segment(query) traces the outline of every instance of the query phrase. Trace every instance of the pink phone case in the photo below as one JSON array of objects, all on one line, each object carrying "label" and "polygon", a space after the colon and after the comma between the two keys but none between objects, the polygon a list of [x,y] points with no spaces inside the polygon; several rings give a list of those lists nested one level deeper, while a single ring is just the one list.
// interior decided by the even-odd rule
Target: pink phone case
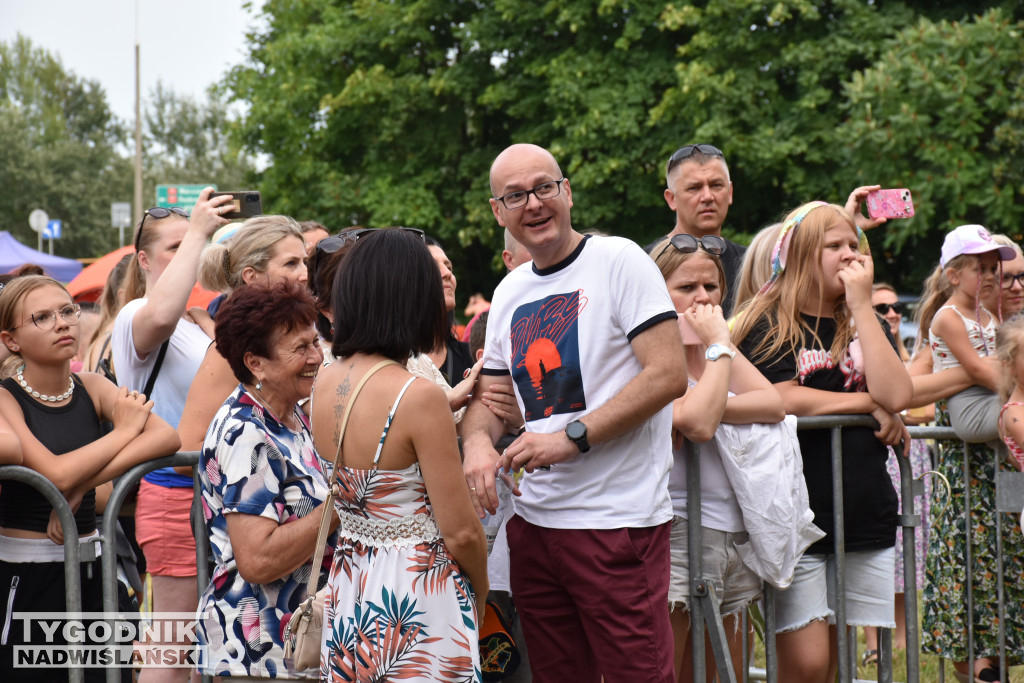
[{"label": "pink phone case", "polygon": [[870,218],[908,218],[914,216],[914,207],[911,192],[907,189],[884,189],[872,192],[867,195],[867,213]]},{"label": "pink phone case", "polygon": [[700,338],[692,327],[681,314],[678,318],[678,323],[684,345],[699,345],[703,343]]}]

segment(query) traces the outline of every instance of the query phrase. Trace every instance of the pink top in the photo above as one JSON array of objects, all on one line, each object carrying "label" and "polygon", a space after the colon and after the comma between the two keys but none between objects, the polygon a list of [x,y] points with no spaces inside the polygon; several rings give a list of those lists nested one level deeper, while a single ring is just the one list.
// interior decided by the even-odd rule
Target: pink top
[{"label": "pink top", "polygon": [[1024,406],[1024,403],[1012,401],[1005,403],[1000,412],[999,421],[999,427],[1000,431],[1003,435],[1003,439],[1007,446],[1011,455],[1015,458],[1018,464],[1018,469],[1024,471],[1024,448],[1017,444],[1013,437],[1006,433],[1003,427],[1003,414],[1007,408],[1013,405],[1020,406]]}]

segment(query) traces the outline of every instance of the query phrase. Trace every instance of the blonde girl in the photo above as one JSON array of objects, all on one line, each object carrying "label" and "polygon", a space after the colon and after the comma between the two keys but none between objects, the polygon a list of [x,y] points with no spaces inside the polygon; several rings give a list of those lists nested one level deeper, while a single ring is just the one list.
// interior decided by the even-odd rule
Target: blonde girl
[{"label": "blonde girl", "polygon": [[[978,225],[962,225],[947,234],[943,244],[939,266],[933,276],[940,284],[936,288],[949,297],[936,310],[928,329],[928,333],[935,371],[959,366],[965,369],[975,385],[950,397],[948,401],[951,424],[958,436],[972,442],[998,440],[997,425],[998,402],[995,396],[1000,384],[999,368],[983,359],[995,355],[995,331],[999,319],[984,307],[982,300],[999,294],[1000,283],[1000,262],[1013,260],[1017,254],[1011,247],[999,245],[983,227]],[[927,303],[931,308],[938,297],[932,297]]]},{"label": "blonde girl", "polygon": [[[893,626],[893,549],[897,519],[897,497],[885,468],[887,446],[910,440],[897,414],[909,403],[914,389],[886,325],[871,307],[872,262],[864,238],[843,206],[811,201],[787,215],[772,254],[772,278],[752,300],[732,332],[739,349],[780,391],[787,413],[799,415],[871,414],[880,428],[848,427],[842,430],[847,615],[849,626]],[[810,547],[798,564],[792,586],[777,598],[780,680],[821,683],[834,679],[837,660],[834,620],[835,586],[827,587],[826,566],[834,562],[831,429],[798,431],[804,473],[815,523],[827,536]]]},{"label": "blonde girl", "polygon": [[[74,510],[78,537],[96,537],[96,488],[141,462],[175,452],[180,442],[172,427],[152,413],[153,402],[94,373],[71,373],[71,361],[80,346],[79,308],[62,285],[46,276],[30,275],[11,281],[0,293],[0,341],[11,354],[0,370],[0,439],[7,428],[12,432],[25,466],[42,474],[59,488]],[[0,585],[7,589],[4,640],[0,653],[0,678],[13,681],[20,672],[12,669],[13,646],[24,643],[24,629],[9,621],[13,612],[38,611],[63,612],[65,608],[63,532],[49,503],[32,486],[7,480],[0,489]],[[99,565],[95,560],[82,566],[82,609],[87,612],[102,611]],[[106,433],[100,422],[111,421],[113,429]]]}]

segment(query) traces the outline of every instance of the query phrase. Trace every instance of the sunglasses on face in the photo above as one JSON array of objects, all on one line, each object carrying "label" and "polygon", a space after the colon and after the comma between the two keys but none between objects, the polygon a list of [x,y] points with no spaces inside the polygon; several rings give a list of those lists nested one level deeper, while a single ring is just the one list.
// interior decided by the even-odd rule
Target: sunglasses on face
[{"label": "sunglasses on face", "polygon": [[666,175],[668,175],[675,166],[689,158],[698,152],[706,156],[719,157],[724,158],[724,154],[715,146],[708,144],[694,144],[681,147],[671,156],[668,162]]},{"label": "sunglasses on face", "polygon": [[[315,297],[319,295],[318,289],[316,285],[316,277],[311,277],[317,273],[321,262],[327,256],[333,254],[348,245],[353,244],[363,236],[379,230],[375,228],[356,228],[339,233],[320,240],[317,244],[310,258],[308,269],[311,276],[308,281],[310,290]],[[383,229],[394,229],[413,234],[425,243],[425,231],[409,227],[399,227]]]},{"label": "sunglasses on face", "polygon": [[878,304],[873,306],[874,310],[880,315],[885,316],[891,308],[897,315],[902,315],[905,309],[904,304],[897,302],[898,303],[886,304]]},{"label": "sunglasses on face", "polygon": [[698,248],[702,248],[708,253],[718,256],[722,255],[726,248],[726,242],[723,238],[713,235],[707,235],[699,239],[686,233],[674,235],[669,242],[659,253],[655,260],[659,260],[670,245],[682,253],[692,253],[696,252]]},{"label": "sunglasses on face", "polygon": [[141,222],[135,237],[135,246],[136,252],[140,251],[140,239],[147,217],[152,217],[155,219],[163,219],[173,214],[188,219],[190,215],[189,211],[180,207],[152,207],[145,211]]}]

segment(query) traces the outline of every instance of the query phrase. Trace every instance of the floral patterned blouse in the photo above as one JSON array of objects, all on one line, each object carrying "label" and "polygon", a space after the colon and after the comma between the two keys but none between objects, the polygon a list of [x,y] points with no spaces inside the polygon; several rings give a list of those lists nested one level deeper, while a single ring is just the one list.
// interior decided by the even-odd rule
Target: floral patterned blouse
[{"label": "floral patterned blouse", "polygon": [[[226,524],[227,513],[256,515],[284,525],[309,514],[328,497],[325,472],[329,467],[314,450],[308,419],[297,407],[294,411],[302,427],[292,432],[239,385],[218,411],[208,431],[199,463],[202,488],[202,506],[216,567],[197,609],[200,670],[203,674],[266,677],[303,677],[287,669],[283,661],[282,635],[292,613],[305,597],[311,566],[309,562],[292,573],[266,584],[251,584],[240,576]],[[323,553],[319,585],[325,585],[337,539],[336,532],[329,537]]]}]

